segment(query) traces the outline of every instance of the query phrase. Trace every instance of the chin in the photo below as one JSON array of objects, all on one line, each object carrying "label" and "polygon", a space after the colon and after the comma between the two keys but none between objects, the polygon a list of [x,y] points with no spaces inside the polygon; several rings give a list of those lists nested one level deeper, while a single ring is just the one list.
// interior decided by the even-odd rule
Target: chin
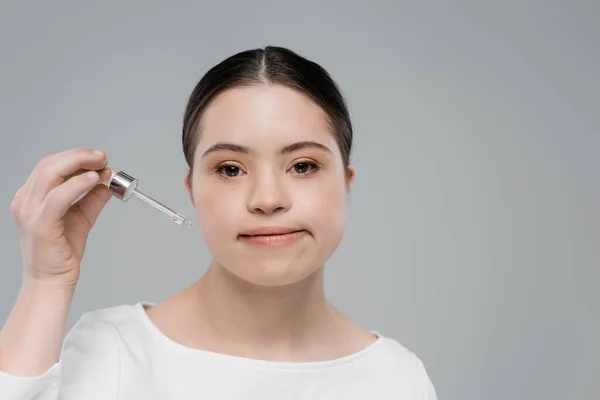
[{"label": "chin", "polygon": [[231,268],[226,265],[222,265],[228,272],[249,283],[259,286],[267,286],[274,287],[291,285],[302,281],[317,271],[322,267],[322,263],[309,263],[298,260],[284,260],[272,258],[273,259],[251,260],[240,260],[236,267]]}]

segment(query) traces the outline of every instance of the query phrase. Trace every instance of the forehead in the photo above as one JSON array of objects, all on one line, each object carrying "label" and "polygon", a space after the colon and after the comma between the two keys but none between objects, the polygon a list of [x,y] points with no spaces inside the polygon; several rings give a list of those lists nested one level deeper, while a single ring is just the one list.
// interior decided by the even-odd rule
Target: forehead
[{"label": "forehead", "polygon": [[308,140],[315,141],[326,145],[335,151],[335,139],[331,133],[326,114],[321,107],[300,91],[282,85],[272,84],[260,84],[229,89],[217,96],[205,110],[199,132],[198,150],[210,147],[218,142],[231,142],[261,149],[277,148],[295,142]]}]

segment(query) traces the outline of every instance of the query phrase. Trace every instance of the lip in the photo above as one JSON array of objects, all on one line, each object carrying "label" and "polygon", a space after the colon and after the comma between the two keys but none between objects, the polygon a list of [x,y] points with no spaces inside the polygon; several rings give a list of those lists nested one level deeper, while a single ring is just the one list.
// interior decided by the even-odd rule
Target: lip
[{"label": "lip", "polygon": [[290,245],[298,240],[307,233],[307,231],[286,227],[263,227],[246,231],[240,234],[239,238],[245,242],[255,245],[273,247]]},{"label": "lip", "polygon": [[240,236],[255,236],[276,235],[283,235],[298,232],[303,230],[295,228],[290,227],[280,226],[273,226],[271,227],[261,227],[253,229],[248,230],[241,233],[240,232]]}]

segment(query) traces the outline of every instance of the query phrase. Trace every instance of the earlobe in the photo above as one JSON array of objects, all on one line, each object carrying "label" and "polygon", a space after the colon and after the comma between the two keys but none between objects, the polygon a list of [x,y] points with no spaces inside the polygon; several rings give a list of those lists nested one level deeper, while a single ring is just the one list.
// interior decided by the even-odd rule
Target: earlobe
[{"label": "earlobe", "polygon": [[192,177],[191,170],[189,170],[185,175],[184,180],[184,184],[189,195],[192,204],[195,205],[194,202],[192,187]]},{"label": "earlobe", "polygon": [[347,191],[350,191],[350,188],[353,183],[355,179],[356,173],[356,171],[352,165],[348,165],[347,169],[346,170],[346,183]]}]

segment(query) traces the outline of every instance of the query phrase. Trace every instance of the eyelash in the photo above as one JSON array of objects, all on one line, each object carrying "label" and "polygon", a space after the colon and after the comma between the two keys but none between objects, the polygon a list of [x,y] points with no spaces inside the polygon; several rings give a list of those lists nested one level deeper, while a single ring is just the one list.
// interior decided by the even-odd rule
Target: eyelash
[{"label": "eyelash", "polygon": [[[237,164],[225,162],[219,165],[214,171],[216,173],[223,179],[233,179],[239,176],[229,176],[223,171],[225,168],[232,167],[237,168],[241,171],[243,170]],[[316,162],[305,160],[307,161],[301,161],[297,162],[293,165],[291,169],[295,167],[300,164],[305,164],[309,166],[309,171],[304,173],[297,173],[298,175],[305,176],[309,175],[319,170],[320,166]]]}]

